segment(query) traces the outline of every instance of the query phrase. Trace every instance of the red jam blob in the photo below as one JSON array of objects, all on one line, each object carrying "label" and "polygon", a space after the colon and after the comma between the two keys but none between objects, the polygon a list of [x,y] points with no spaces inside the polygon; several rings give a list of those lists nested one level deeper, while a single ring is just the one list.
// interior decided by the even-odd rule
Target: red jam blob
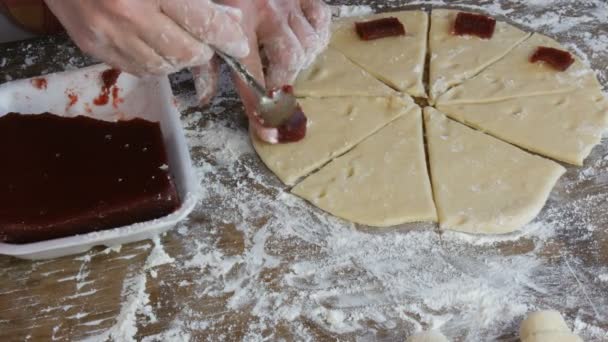
[{"label": "red jam blob", "polygon": [[286,123],[278,127],[278,143],[287,143],[296,142],[301,140],[305,137],[307,128],[307,118],[303,112],[300,106],[298,104],[297,110]]},{"label": "red jam blob", "polygon": [[294,90],[292,85],[286,85],[282,86],[282,92],[293,94],[293,90]]},{"label": "red jam blob", "polygon": [[[305,137],[307,129],[307,118],[299,105],[297,105],[296,111],[284,122],[277,127],[277,137],[278,143],[290,143],[299,141]],[[289,85],[285,85],[280,88],[283,93],[289,94],[293,94],[293,86]],[[276,88],[268,91],[269,96],[273,97],[277,91]],[[274,126],[265,126],[271,128]],[[261,125],[264,125],[263,121]]]},{"label": "red jam blob", "polygon": [[488,39],[492,38],[495,29],[496,21],[495,19],[484,15],[464,12],[459,12],[456,17],[456,18],[453,30],[453,34],[458,35],[472,35],[484,39]]},{"label": "red jam blob", "polygon": [[37,115],[11,113],[0,117],[0,145],[2,149],[2,166],[0,170],[0,241],[12,243],[27,243],[106,229],[159,218],[175,211],[181,203],[176,188],[167,168],[168,160],[159,123],[138,119],[114,122],[103,121],[83,116],[73,117],[63,117],[47,113]]},{"label": "red jam blob", "polygon": [[48,85],[46,78],[35,78],[31,80],[32,85],[36,88],[42,90],[47,89],[47,85]]},{"label": "red jam blob", "polygon": [[365,41],[379,39],[387,37],[406,35],[406,31],[404,26],[396,17],[389,17],[365,22],[355,22],[355,29],[360,39]]},{"label": "red jam blob", "polygon": [[530,58],[530,62],[535,63],[539,61],[545,62],[555,69],[561,71],[565,71],[576,61],[570,53],[566,51],[553,48],[540,46]]},{"label": "red jam blob", "polygon": [[115,85],[119,76],[120,76],[121,72],[120,70],[116,69],[108,69],[103,72],[102,71],[101,77],[103,84],[103,88],[108,89]]}]

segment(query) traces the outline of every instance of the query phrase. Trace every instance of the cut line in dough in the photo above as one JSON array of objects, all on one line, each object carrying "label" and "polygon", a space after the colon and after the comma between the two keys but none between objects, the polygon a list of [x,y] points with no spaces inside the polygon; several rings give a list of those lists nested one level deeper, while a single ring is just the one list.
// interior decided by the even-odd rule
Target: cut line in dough
[{"label": "cut line in dough", "polygon": [[608,126],[608,101],[598,88],[597,90],[581,90],[568,93],[544,95],[505,100],[491,103],[438,105],[437,109],[445,113],[452,118],[498,138],[536,153],[561,161],[576,165],[582,165],[584,160],[590,153],[593,147],[601,141],[602,135]]},{"label": "cut line in dough", "polygon": [[[420,11],[402,11],[396,12],[382,13],[364,17],[345,18],[333,23],[333,33],[329,46],[338,50],[353,62],[396,90],[404,92],[416,97],[426,97],[425,88],[423,82],[427,42],[428,16],[426,12]],[[354,28],[354,23],[360,21],[367,21],[387,17],[397,17],[406,28],[406,36],[397,36],[368,41],[361,40],[357,35]]]},{"label": "cut line in dough", "polygon": [[424,111],[431,177],[435,201],[441,228],[471,233],[507,233],[518,229],[535,218],[544,205],[554,185],[565,171],[563,167],[552,161],[528,153],[514,146],[451,120],[435,109],[427,107]]},{"label": "cut line in dough", "polygon": [[267,167],[287,185],[293,185],[300,178],[307,175],[331,160],[349,150],[367,137],[398,117],[403,115],[416,105],[407,94],[400,97],[344,97],[322,98],[305,98],[298,101],[308,118],[307,133],[305,138],[299,142],[286,144],[267,144],[258,139],[255,134],[251,134],[253,147]]},{"label": "cut line in dough", "polygon": [[431,14],[431,19],[429,37],[429,52],[430,56],[429,75],[429,99],[432,104],[439,95],[444,93],[450,88],[474,76],[490,65],[502,58],[516,46],[531,35],[505,22],[497,21],[494,34],[491,39],[484,39],[473,36],[460,36],[452,34],[455,19],[460,10],[434,9]]},{"label": "cut line in dough", "polygon": [[336,50],[329,47],[326,51],[320,54],[312,65],[307,69],[300,72],[294,86],[294,92],[297,97],[330,97],[353,96],[387,96],[398,95],[395,91],[346,58],[343,54]]},{"label": "cut line in dough", "polygon": [[436,221],[436,213],[426,164],[423,139],[421,109],[415,106],[407,113],[389,124],[345,154],[335,159],[315,173],[306,178],[292,189],[293,193],[309,201],[319,208],[351,222],[378,227],[392,226],[409,222]]},{"label": "cut line in dough", "polygon": [[480,103],[500,101],[508,99],[548,94],[565,93],[579,89],[596,89],[599,85],[592,69],[585,65],[575,56],[576,61],[565,71],[558,71],[543,62],[531,63],[529,59],[539,46],[544,46],[567,50],[554,40],[538,33],[534,33],[531,37],[521,43],[500,60],[490,66],[474,77],[457,86],[452,88],[438,98],[436,103],[440,105],[445,104],[468,103]]}]

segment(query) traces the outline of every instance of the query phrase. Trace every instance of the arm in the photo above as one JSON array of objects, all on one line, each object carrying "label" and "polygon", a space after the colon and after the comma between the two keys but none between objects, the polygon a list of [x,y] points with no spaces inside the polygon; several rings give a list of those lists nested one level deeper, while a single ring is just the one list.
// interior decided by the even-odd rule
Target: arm
[{"label": "arm", "polygon": [[62,23],[71,37],[82,50],[115,67],[136,75],[170,73],[185,67],[206,64],[214,55],[211,45],[227,53],[244,58],[248,53],[247,39],[240,27],[241,11],[220,5],[210,0],[128,0],[96,1],[68,0],[45,0],[50,9]]}]

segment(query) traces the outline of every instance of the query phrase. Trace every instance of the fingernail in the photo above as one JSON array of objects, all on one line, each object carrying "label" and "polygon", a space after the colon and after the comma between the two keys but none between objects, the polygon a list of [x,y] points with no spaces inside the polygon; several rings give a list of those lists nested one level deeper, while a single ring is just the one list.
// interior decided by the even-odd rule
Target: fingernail
[{"label": "fingernail", "polygon": [[246,41],[228,42],[224,43],[224,47],[223,49],[227,53],[237,58],[244,58],[248,56],[250,52],[250,49],[247,41],[245,40]]}]

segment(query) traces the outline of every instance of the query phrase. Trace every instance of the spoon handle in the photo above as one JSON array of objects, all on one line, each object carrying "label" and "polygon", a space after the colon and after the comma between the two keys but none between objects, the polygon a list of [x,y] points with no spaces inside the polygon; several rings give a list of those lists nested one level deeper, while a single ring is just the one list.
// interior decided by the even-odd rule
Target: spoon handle
[{"label": "spoon handle", "polygon": [[231,69],[237,73],[244,82],[248,84],[250,88],[254,90],[257,95],[260,99],[267,97],[268,95],[266,88],[261,84],[257,80],[249,71],[246,67],[233,57],[222,52],[217,49],[214,49],[217,55],[218,55],[228,64]]}]

